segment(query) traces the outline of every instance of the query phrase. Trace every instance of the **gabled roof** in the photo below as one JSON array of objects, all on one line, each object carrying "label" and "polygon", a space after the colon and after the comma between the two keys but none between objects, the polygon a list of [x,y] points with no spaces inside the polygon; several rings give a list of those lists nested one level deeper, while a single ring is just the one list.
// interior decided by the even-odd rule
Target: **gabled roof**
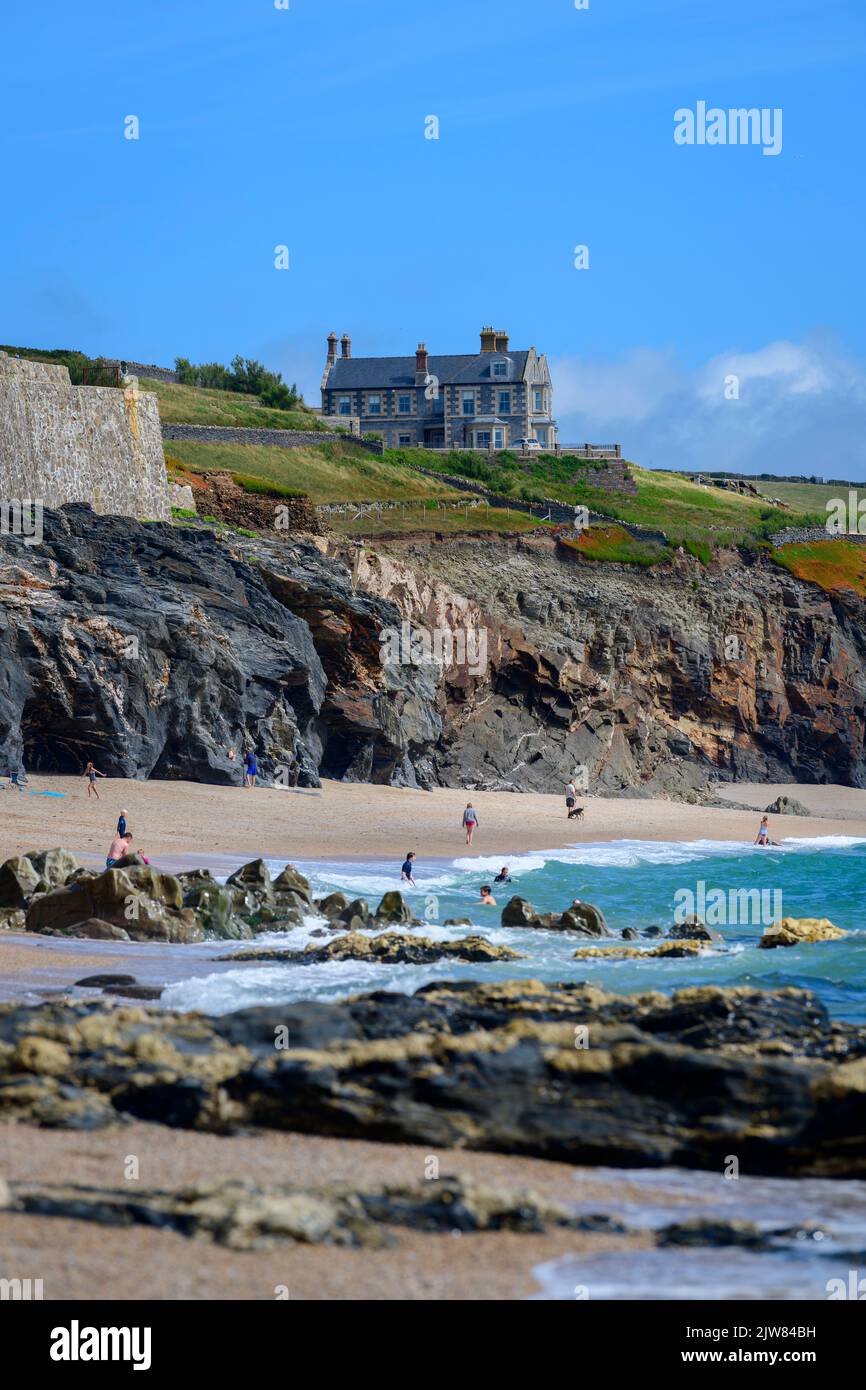
[{"label": "gabled roof", "polygon": [[[455,355],[428,356],[428,373],[438,378],[440,384],[481,384],[492,381],[499,384],[522,380],[529,354],[525,351],[510,351],[506,353],[486,353]],[[415,355],[402,357],[365,357],[339,358],[333,366],[324,384],[328,390],[380,389],[397,389],[415,386]],[[492,377],[491,362],[507,357],[513,365],[509,378]]]}]

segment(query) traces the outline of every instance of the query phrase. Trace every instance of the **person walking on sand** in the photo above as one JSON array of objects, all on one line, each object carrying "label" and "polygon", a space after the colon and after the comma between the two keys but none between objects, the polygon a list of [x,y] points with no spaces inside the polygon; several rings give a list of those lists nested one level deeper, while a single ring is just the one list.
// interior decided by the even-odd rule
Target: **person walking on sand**
[{"label": "person walking on sand", "polygon": [[248,750],[244,757],[244,786],[254,788],[256,785],[256,779],[258,770],[256,756],[254,750]]},{"label": "person walking on sand", "polygon": [[125,809],[121,809],[119,816],[116,830],[116,834],[120,837],[125,837],[127,829],[127,823],[126,818],[127,812]]},{"label": "person walking on sand", "polygon": [[463,815],[462,824],[465,829],[467,847],[472,845],[474,832],[478,824],[478,816],[471,802],[467,804]]},{"label": "person walking on sand", "polygon": [[96,777],[105,777],[106,775],[96,769],[92,761],[88,761],[84,774],[88,781],[88,790],[87,794],[89,799],[92,793],[99,800],[99,796],[96,784]]},{"label": "person walking on sand", "polygon": [[413,876],[414,862],[416,858],[415,852],[407,852],[407,853],[401,869],[401,882],[405,882],[409,884],[413,887],[417,886]]},{"label": "person walking on sand", "polygon": [[565,792],[567,813],[567,817],[571,818],[573,812],[575,807],[577,794],[576,787],[573,781],[569,781],[566,785]]}]

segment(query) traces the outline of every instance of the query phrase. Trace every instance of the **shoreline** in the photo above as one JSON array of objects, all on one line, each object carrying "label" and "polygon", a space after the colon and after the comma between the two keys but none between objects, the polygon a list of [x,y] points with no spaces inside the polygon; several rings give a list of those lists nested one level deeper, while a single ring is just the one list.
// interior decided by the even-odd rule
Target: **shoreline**
[{"label": "shoreline", "polygon": [[[688,842],[706,840],[740,841],[745,849],[753,844],[762,810],[781,793],[804,802],[811,816],[771,816],[773,838],[813,838],[843,834],[866,838],[866,790],[828,786],[731,784],[718,789],[719,798],[754,806],[754,811],[703,806],[651,798],[584,797],[585,815],[581,821],[567,821],[563,794],[476,792],[450,788],[427,791],[358,783],[326,782],[316,790],[222,787],[198,783],[100,779],[100,801],[88,800],[82,778],[35,775],[25,791],[0,791],[0,862],[16,854],[61,846],[96,868],[104,863],[119,811],[124,807],[135,844],[156,864],[175,871],[224,856],[244,862],[259,857],[285,862],[386,859],[398,863],[411,847],[421,860],[497,857],[617,840]],[[463,809],[470,798],[478,810],[479,826],[470,849],[459,827]]]}]

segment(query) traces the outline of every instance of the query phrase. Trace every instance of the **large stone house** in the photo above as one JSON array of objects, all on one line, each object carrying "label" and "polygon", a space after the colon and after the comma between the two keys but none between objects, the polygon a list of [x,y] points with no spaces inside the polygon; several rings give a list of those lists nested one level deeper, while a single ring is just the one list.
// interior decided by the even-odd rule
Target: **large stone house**
[{"label": "large stone house", "polygon": [[478,353],[440,356],[428,354],[425,343],[420,343],[414,357],[351,357],[351,339],[344,333],[338,357],[336,333],[328,335],[327,359],[321,386],[323,416],[358,423],[361,433],[380,434],[388,447],[415,446],[438,448],[507,448],[522,439],[535,438],[547,450],[557,445],[557,426],[552,413],[552,384],[546,358],[534,349],[510,351],[507,333],[483,327]]}]

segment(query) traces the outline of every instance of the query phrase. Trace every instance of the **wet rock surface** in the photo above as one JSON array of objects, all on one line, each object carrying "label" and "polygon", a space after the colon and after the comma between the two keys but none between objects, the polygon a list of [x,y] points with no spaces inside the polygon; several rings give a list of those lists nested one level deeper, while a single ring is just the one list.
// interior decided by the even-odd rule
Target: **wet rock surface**
[{"label": "wet rock surface", "polygon": [[521,959],[521,954],[505,946],[493,945],[481,936],[473,935],[453,941],[438,941],[398,932],[385,932],[375,936],[366,936],[354,930],[321,946],[307,946],[304,950],[286,951],[277,949],[245,950],[217,959],[232,962],[258,962],[280,964],[315,964],[336,960],[360,960],[391,964],[396,963],[419,964],[451,959],[475,963]]},{"label": "wet rock surface", "polygon": [[[9,1183],[3,1204],[8,1210],[125,1226],[140,1224],[212,1241],[235,1250],[265,1249],[282,1242],[375,1248],[395,1244],[395,1226],[429,1233],[499,1231],[539,1233],[553,1227],[587,1230],[587,1218],[575,1215],[565,1204],[553,1202],[525,1189],[508,1191],[449,1176],[411,1186],[387,1185],[367,1190],[333,1182],[316,1188],[270,1187],[234,1180],[195,1183],[172,1190],[129,1191],[62,1184]],[[624,1229],[609,1221],[602,1229]]]},{"label": "wet rock surface", "polygon": [[844,930],[835,926],[829,919],[799,918],[781,918],[765,930],[758,944],[761,949],[770,949],[840,939],[848,935]]},{"label": "wet rock surface", "polygon": [[[0,1008],[0,1119],[71,1128],[101,1127],[130,1117],[223,1133],[254,1127],[517,1153],[594,1165],[719,1167],[734,1152],[747,1173],[866,1176],[866,1029],[831,1021],[815,997],[805,991],[702,988],[622,997],[582,984],[547,985],[527,980],[484,985],[469,981],[435,982],[408,996],[380,991],[335,1004],[293,1002],[216,1017],[169,1014],[145,1007],[61,1002]],[[289,1046],[274,1043],[284,1033]]]}]

